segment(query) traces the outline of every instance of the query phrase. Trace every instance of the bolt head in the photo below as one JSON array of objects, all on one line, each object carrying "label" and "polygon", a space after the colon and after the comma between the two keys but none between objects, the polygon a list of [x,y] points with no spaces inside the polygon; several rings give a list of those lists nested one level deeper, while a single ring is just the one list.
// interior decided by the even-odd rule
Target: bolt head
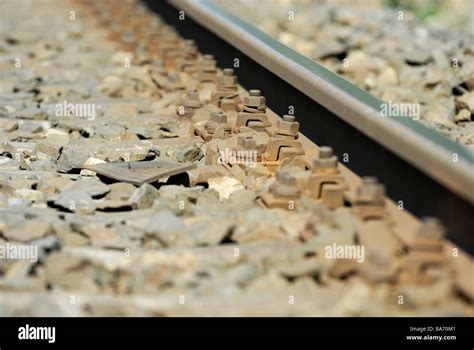
[{"label": "bolt head", "polygon": [[288,120],[282,119],[284,120],[279,120],[277,124],[277,131],[275,132],[282,134],[286,134],[293,135],[298,134],[299,130],[299,123],[295,121]]},{"label": "bolt head", "polygon": [[256,89],[253,89],[249,91],[249,96],[261,96],[261,91]]},{"label": "bolt head", "polygon": [[199,94],[198,92],[194,90],[195,91],[188,91],[186,94],[186,96],[183,102],[183,106],[189,108],[201,108],[203,105],[199,98]]},{"label": "bolt head", "polygon": [[185,42],[184,47],[184,51],[188,54],[193,54],[197,53],[197,47],[194,42],[193,40],[189,40]]},{"label": "bolt head", "polygon": [[275,195],[278,196],[290,198],[295,198],[299,197],[300,193],[299,189],[296,185],[296,178],[288,173],[280,170],[276,174],[276,181],[270,186],[269,191]]},{"label": "bolt head", "polygon": [[191,100],[198,100],[199,98],[199,93],[195,90],[191,91],[188,91],[186,95],[186,99],[187,98]]},{"label": "bolt head", "polygon": [[319,158],[321,159],[325,159],[329,158],[333,156],[333,150],[331,147],[327,146],[321,146],[319,150]]},{"label": "bolt head", "polygon": [[265,107],[266,103],[265,98],[264,96],[256,95],[248,95],[250,96],[245,96],[243,102],[245,106],[252,107],[260,108]]},{"label": "bolt head", "polygon": [[366,185],[377,184],[378,182],[378,181],[377,177],[371,176],[366,176],[361,180],[363,180],[363,184]]},{"label": "bolt head", "polygon": [[385,198],[385,186],[378,182],[377,178],[373,177],[365,177],[362,184],[357,191],[357,200],[370,203],[383,203]]},{"label": "bolt head", "polygon": [[338,160],[337,156],[331,156],[333,157],[325,158],[318,158],[314,159],[313,164],[313,170],[317,172],[329,172],[333,173],[337,172]]},{"label": "bolt head", "polygon": [[227,122],[227,115],[223,112],[213,112],[209,115],[211,116],[211,120],[219,124],[226,124]]},{"label": "bolt head", "polygon": [[217,77],[217,84],[221,86],[230,86],[237,85],[238,81],[237,82],[237,77],[234,75],[224,75],[226,74]]},{"label": "bolt head", "polygon": [[290,186],[296,186],[296,178],[288,173],[288,172],[281,171],[277,171],[276,175],[276,179],[279,183]]},{"label": "bolt head", "polygon": [[418,231],[418,236],[421,238],[435,239],[437,240],[443,237],[445,233],[445,229],[441,222],[439,218],[435,217],[424,217],[422,220],[422,224]]},{"label": "bolt head", "polygon": [[256,141],[252,136],[246,135],[239,135],[237,142],[238,146],[239,146],[246,150],[252,150],[256,149]]},{"label": "bolt head", "polygon": [[207,54],[206,56],[205,54],[200,62],[201,71],[202,70],[207,71],[211,71],[216,69],[216,60],[215,60],[213,55],[211,55]]}]

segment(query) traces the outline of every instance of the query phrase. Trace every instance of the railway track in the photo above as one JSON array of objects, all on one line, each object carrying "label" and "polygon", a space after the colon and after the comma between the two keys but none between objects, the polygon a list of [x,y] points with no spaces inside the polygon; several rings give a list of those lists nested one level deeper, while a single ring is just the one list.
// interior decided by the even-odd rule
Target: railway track
[{"label": "railway track", "polygon": [[[474,188],[474,160],[472,152],[460,145],[449,141],[434,131],[409,118],[382,118],[380,112],[382,102],[322,67],[274,40],[247,23],[235,17],[211,1],[181,1],[156,3],[150,0],[149,6],[157,11],[184,36],[194,39],[204,51],[212,51],[219,63],[231,66],[238,57],[240,65],[240,83],[249,89],[259,85],[265,91],[269,106],[280,115],[286,114],[290,105],[297,111],[303,133],[318,144],[330,144],[342,162],[349,154],[349,162],[344,163],[361,176],[376,174],[386,186],[389,197],[398,202],[403,202],[405,208],[419,217],[433,215],[442,219],[447,228],[449,238],[461,245],[472,254],[474,250],[474,241],[471,232],[474,225],[472,218],[474,200],[472,188]],[[185,22],[179,19],[179,11],[184,11],[187,16]]]},{"label": "railway track", "polygon": [[[320,315],[473,315],[472,258],[462,249],[471,250],[472,239],[464,228],[469,225],[470,196],[463,186],[470,185],[469,166],[461,154],[457,165],[431,171],[454,175],[448,187],[432,181],[421,191],[437,190],[436,194],[456,205],[447,222],[433,218],[417,219],[403,205],[385,197],[385,186],[374,177],[360,178],[353,170],[378,171],[381,166],[356,161],[342,162],[346,152],[337,152],[339,138],[322,121],[347,132],[346,148],[362,138],[366,153],[375,146],[382,153],[416,179],[409,189],[428,178],[373,141],[346,126],[330,109],[348,112],[344,93],[323,95],[325,102],[303,95],[317,83],[303,77],[284,56],[265,56],[249,38],[231,30],[231,23],[195,2],[175,2],[176,8],[162,2],[149,3],[162,17],[158,17],[133,0],[116,7],[113,1],[78,1],[66,8],[54,8],[55,1],[44,1],[38,12],[54,14],[52,21],[40,16],[31,24],[21,20],[28,12],[7,2],[6,10],[16,30],[1,35],[7,46],[1,64],[7,66],[3,114],[0,225],[2,244],[13,252],[20,244],[39,253],[35,262],[7,257],[1,260],[0,301],[4,315],[62,316],[121,315]],[[398,134],[373,126],[374,139],[386,137],[392,151]],[[442,166],[445,149],[442,154],[418,153],[407,157],[441,159],[435,166]],[[243,51],[239,51],[196,23],[203,22]],[[354,104],[355,115],[370,114],[369,109]],[[14,35],[20,29],[42,34],[36,36]],[[445,224],[451,239],[463,244],[460,248],[445,238]],[[253,82],[258,81],[246,91],[238,81]],[[173,23],[184,39],[163,20]],[[356,147],[347,155],[358,159]],[[319,81],[316,92],[328,86]],[[335,148],[316,143],[322,139]],[[464,222],[453,224],[462,214]],[[40,31],[46,21],[52,26]],[[37,51],[30,48],[39,39]]]}]

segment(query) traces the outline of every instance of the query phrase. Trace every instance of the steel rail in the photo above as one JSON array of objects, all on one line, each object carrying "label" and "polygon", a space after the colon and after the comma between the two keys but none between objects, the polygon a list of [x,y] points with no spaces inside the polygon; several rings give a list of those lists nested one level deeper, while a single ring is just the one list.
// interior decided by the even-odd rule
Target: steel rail
[{"label": "steel rail", "polygon": [[246,54],[251,58],[301,91],[371,138],[384,146],[402,158],[474,204],[474,164],[471,159],[459,155],[458,161],[453,161],[453,150],[449,150],[443,147],[403,124],[397,122],[389,117],[382,117],[378,111],[345,90],[339,88],[328,81],[327,76],[318,75],[310,65],[302,65],[285,55],[275,46],[269,44],[244,29],[219,11],[209,1],[183,0],[172,0],[171,3],[183,10],[199,23]]}]

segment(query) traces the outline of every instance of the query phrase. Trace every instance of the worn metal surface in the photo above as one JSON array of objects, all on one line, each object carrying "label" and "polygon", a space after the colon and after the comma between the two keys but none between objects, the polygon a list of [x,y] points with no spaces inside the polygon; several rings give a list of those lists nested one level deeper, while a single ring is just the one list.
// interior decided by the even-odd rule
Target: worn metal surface
[{"label": "worn metal surface", "polygon": [[112,179],[123,182],[131,183],[137,185],[141,185],[145,183],[151,183],[163,178],[179,174],[196,168],[196,164],[178,164],[170,162],[160,161],[153,161],[151,162],[131,162],[105,163],[85,166],[85,168]]}]

